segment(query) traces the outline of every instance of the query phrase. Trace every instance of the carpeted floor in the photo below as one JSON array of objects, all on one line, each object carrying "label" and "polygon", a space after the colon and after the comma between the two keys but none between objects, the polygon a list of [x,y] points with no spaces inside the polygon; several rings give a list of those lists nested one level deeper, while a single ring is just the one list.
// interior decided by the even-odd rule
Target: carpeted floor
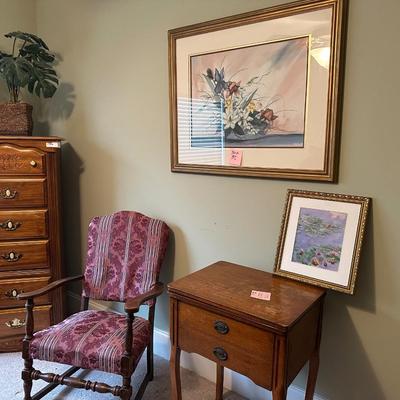
[{"label": "carpeted floor", "polygon": [[[20,353],[2,353],[0,356],[0,400],[6,400],[23,399],[22,381],[20,375],[23,365]],[[183,369],[181,371],[182,383],[182,396],[184,400],[215,400],[215,388],[214,384],[202,378],[190,371]],[[150,382],[143,397],[143,400],[170,400],[170,387],[168,361],[162,358],[155,356],[155,374],[153,382]],[[100,394],[82,390],[68,388],[59,386],[42,399],[49,400],[58,400],[62,399],[69,400],[106,400],[117,399],[112,394]],[[86,371],[82,370],[73,375],[93,381],[101,381],[113,385],[121,385],[121,379],[119,376],[96,371]],[[63,365],[40,361],[35,361],[33,366],[43,372],[61,373],[68,368]],[[134,375],[132,383],[134,388],[134,394],[146,372],[145,357],[143,357]],[[235,393],[226,391],[224,396],[224,400],[243,400],[245,399]],[[39,388],[47,384],[42,381],[34,381],[33,394]]]}]

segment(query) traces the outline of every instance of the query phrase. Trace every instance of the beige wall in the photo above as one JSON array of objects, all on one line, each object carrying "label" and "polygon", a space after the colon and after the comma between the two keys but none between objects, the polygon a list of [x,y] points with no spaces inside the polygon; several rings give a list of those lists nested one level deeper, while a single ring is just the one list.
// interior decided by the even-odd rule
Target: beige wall
[{"label": "beige wall", "polygon": [[[169,167],[169,132],[167,54],[167,29],[277,4],[277,0],[157,0],[38,0],[36,13],[38,32],[63,59],[58,68],[63,84],[55,99],[45,105],[36,129],[65,137],[69,144],[64,147],[63,171],[67,265],[69,274],[79,271],[85,247],[86,226],[91,216],[121,209],[134,209],[166,220],[173,230],[175,255],[170,250],[169,265],[175,258],[174,271],[164,271],[164,280],[182,276],[220,258],[272,271],[285,193],[288,188],[297,188],[364,195],[373,197],[373,206],[355,296],[329,293],[326,305],[320,371],[317,392],[333,400],[396,400],[399,395],[398,375],[400,368],[400,275],[398,247],[400,243],[399,180],[400,171],[398,113],[400,87],[398,50],[400,2],[396,0],[351,0],[349,23],[339,185],[271,180],[219,177],[171,173]],[[15,0],[1,1],[2,21],[20,18],[11,11]],[[167,330],[167,297],[159,308],[157,326]],[[296,382],[303,386],[305,374]]]}]

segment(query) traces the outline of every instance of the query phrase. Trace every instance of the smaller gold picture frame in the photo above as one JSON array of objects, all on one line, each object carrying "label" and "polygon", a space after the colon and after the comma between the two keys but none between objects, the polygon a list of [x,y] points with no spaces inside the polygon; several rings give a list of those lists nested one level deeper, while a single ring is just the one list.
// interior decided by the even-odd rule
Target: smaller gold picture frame
[{"label": "smaller gold picture frame", "polygon": [[353,295],[367,217],[367,213],[371,199],[366,197],[289,189],[287,196],[277,251],[274,271],[278,275]]}]

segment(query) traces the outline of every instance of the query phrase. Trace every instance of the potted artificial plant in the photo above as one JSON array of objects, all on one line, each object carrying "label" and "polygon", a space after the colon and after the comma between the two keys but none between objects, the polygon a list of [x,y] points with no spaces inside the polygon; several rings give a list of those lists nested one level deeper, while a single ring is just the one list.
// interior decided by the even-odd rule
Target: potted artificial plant
[{"label": "potted artificial plant", "polygon": [[55,60],[55,56],[51,54],[45,42],[40,38],[35,35],[19,31],[7,33],[5,36],[13,41],[11,54],[0,51],[0,78],[4,80],[7,86],[9,94],[9,102],[0,105],[0,134],[23,135],[31,135],[33,126],[32,121],[32,105],[22,102],[20,96],[21,88],[26,88],[30,93],[47,98],[52,97],[57,89],[58,83],[57,75],[53,67]]}]

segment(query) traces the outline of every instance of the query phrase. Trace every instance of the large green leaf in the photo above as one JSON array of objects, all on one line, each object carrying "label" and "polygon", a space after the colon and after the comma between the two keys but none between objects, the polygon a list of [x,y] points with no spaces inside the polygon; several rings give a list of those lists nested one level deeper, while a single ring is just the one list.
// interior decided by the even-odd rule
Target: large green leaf
[{"label": "large green leaf", "polygon": [[51,54],[41,47],[40,45],[36,44],[29,44],[31,45],[27,45],[20,49],[20,55],[31,61],[50,63],[54,62],[55,58],[56,57],[52,54]]},{"label": "large green leaf", "polygon": [[28,84],[29,80],[31,74],[33,69],[31,64],[26,60],[22,58],[15,58],[8,56],[0,59],[0,74],[6,81],[9,86],[13,86],[24,87]]},{"label": "large green leaf", "polygon": [[10,94],[14,93],[15,102],[19,94],[15,95],[15,90],[18,94],[19,88],[27,86],[28,91],[37,95],[47,98],[53,96],[59,83],[56,72],[53,68],[53,64],[55,60],[55,56],[48,52],[48,48],[44,41],[35,35],[19,31],[11,32],[5,35],[8,38],[20,40],[24,42],[18,51],[18,55],[16,56],[0,52],[0,77],[6,81]]},{"label": "large green leaf", "polygon": [[32,71],[28,84],[28,88],[29,92],[34,93],[39,97],[42,95],[43,97],[48,98],[53,96],[57,88],[58,80],[54,71],[48,69],[35,66]]},{"label": "large green leaf", "polygon": [[0,59],[4,57],[12,57],[12,55],[4,52],[0,51]]},{"label": "large green leaf", "polygon": [[49,50],[48,47],[44,41],[36,35],[24,32],[18,31],[14,31],[16,32],[11,32],[5,35],[5,37],[10,38],[14,38],[31,43],[35,43],[47,50]]}]

